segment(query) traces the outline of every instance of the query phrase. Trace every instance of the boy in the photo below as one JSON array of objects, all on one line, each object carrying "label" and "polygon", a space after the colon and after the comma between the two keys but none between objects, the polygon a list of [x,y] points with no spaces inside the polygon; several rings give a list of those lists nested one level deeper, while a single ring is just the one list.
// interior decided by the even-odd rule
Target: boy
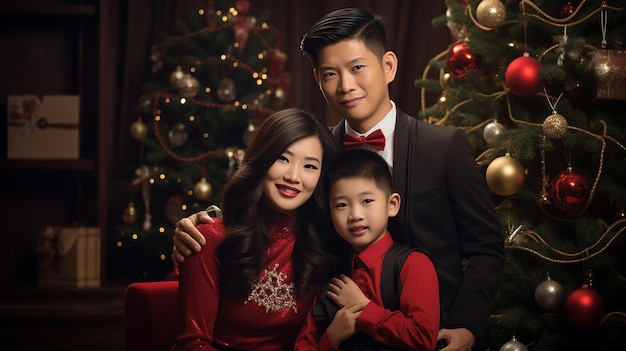
[{"label": "boy", "polygon": [[[331,131],[339,145],[345,139],[348,143],[365,145],[368,137],[377,136],[375,146],[392,171],[394,188],[404,200],[396,217],[390,218],[389,227],[396,241],[425,249],[435,264],[439,278],[440,298],[444,315],[443,326],[437,340],[445,339],[449,345],[441,351],[486,350],[489,346],[487,331],[488,319],[492,310],[504,260],[503,237],[483,174],[477,165],[464,132],[456,128],[431,125],[410,116],[398,109],[390,99],[388,86],[395,78],[398,61],[396,55],[386,47],[385,28],[382,18],[359,9],[347,8],[331,12],[318,21],[302,39],[301,48],[313,64],[313,75],[329,105],[343,118]],[[192,250],[199,251],[203,240],[195,231],[195,224],[211,220],[205,213],[193,215],[180,221],[175,231],[173,259],[181,262]]]},{"label": "boy", "polygon": [[[410,253],[400,271],[399,310],[393,311],[383,305],[380,287],[383,259],[394,242],[387,230],[388,218],[397,215],[401,201],[399,193],[392,193],[392,180],[387,163],[376,153],[361,148],[343,152],[329,165],[325,186],[330,214],[334,228],[341,238],[351,246],[350,264],[351,278],[343,274],[331,280],[327,296],[340,308],[324,332],[316,321],[312,309],[295,344],[295,350],[353,350],[347,343],[354,342],[354,338],[342,343],[357,333],[363,333],[372,337],[366,344],[371,347],[372,341],[396,348],[429,351],[434,349],[439,325],[439,307],[438,286],[436,272],[430,259],[423,253],[416,251]],[[349,256],[338,253],[339,259]]]}]

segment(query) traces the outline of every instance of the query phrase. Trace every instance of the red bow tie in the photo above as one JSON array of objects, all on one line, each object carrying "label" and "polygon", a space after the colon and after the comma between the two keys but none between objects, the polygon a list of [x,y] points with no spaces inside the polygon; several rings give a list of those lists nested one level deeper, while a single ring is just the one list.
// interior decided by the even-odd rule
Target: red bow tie
[{"label": "red bow tie", "polygon": [[385,146],[385,137],[383,133],[379,128],[365,137],[358,137],[358,138],[348,134],[344,134],[343,139],[343,143],[344,147],[348,149],[358,147],[364,144],[368,144],[372,146],[381,151],[383,151]]}]

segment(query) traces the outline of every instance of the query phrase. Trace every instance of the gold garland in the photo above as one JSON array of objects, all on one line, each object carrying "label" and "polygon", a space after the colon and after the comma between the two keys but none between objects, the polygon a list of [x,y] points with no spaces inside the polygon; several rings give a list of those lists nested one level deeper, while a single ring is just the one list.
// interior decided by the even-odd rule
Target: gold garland
[{"label": "gold garland", "polygon": [[[621,219],[613,223],[600,237],[596,242],[580,251],[573,253],[568,253],[557,249],[549,244],[539,233],[532,231],[525,232],[525,235],[532,239],[537,243],[541,243],[549,250],[561,256],[569,257],[569,259],[561,259],[550,257],[547,255],[538,251],[524,246],[507,244],[505,247],[508,249],[525,251],[534,255],[546,261],[565,264],[585,262],[602,253],[622,234],[626,231],[626,219]],[[603,247],[597,248],[605,239],[606,242]],[[620,225],[622,227],[616,230]]]},{"label": "gold garland", "polygon": [[[560,19],[553,17],[549,15],[543,11],[535,4],[531,1],[527,0],[521,0],[519,6],[521,10],[525,4],[527,4],[541,15],[532,14],[528,14],[528,16],[533,17],[545,23],[560,27],[571,26],[579,24],[589,19],[599,12],[605,9],[609,9],[617,11],[621,11],[624,10],[624,7],[617,7],[609,6],[605,4],[599,8],[593,11],[581,19],[571,22],[571,21],[579,12],[586,1],[587,0],[582,0],[570,16]],[[543,18],[544,16],[547,20]]]}]

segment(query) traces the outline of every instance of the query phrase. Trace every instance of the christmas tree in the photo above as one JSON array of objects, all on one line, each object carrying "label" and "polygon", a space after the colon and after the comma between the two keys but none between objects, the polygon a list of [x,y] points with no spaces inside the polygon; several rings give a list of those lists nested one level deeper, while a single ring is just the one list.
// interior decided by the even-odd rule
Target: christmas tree
[{"label": "christmas tree", "polygon": [[626,10],[624,1],[484,0],[469,1],[447,0],[447,13],[433,20],[433,26],[446,25],[450,28],[452,41],[448,49],[433,59],[416,83],[423,92],[440,92],[440,98],[431,105],[422,98],[422,119],[435,123],[459,127],[467,132],[478,162],[482,167],[504,230],[506,259],[505,268],[490,325],[494,350],[623,350],[626,344],[626,159]]},{"label": "christmas tree", "polygon": [[176,222],[183,217],[218,203],[220,190],[236,169],[244,156],[246,146],[258,125],[276,109],[287,106],[290,77],[283,69],[288,57],[279,50],[279,32],[267,23],[268,13],[255,16],[249,13],[250,4],[248,0],[229,1],[207,1],[207,6],[196,10],[188,18],[179,20],[162,41],[154,45],[151,56],[152,76],[143,86],[142,96],[137,106],[137,119],[130,127],[130,133],[140,144],[138,162],[129,172],[129,180],[121,184],[121,190],[129,193],[129,202],[122,216],[123,220],[110,243],[111,263],[109,268],[112,278],[124,282],[143,281],[164,279],[172,269],[171,255],[173,231]]}]

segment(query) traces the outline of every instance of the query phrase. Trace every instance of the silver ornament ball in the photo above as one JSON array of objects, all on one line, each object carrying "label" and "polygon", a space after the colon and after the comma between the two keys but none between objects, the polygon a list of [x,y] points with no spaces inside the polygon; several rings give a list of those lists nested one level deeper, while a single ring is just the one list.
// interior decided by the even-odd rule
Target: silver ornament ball
[{"label": "silver ornament ball", "polygon": [[511,340],[503,345],[499,350],[500,351],[528,351],[527,347],[522,343],[516,340],[515,335]]},{"label": "silver ornament ball", "polygon": [[170,130],[168,134],[169,139],[172,145],[176,147],[183,146],[186,142],[188,138],[188,133],[185,125],[181,123],[176,123]]},{"label": "silver ornament ball", "polygon": [[242,139],[244,143],[246,146],[250,144],[256,133],[256,128],[253,123],[249,123],[248,127],[247,127],[242,136]]},{"label": "silver ornament ball", "polygon": [[176,89],[180,96],[187,98],[193,98],[196,96],[199,86],[199,82],[197,78],[188,73],[186,73],[182,78],[176,81]]},{"label": "silver ornament ball", "polygon": [[236,95],[236,88],[235,83],[230,77],[225,77],[220,81],[217,93],[219,99],[224,102],[230,102],[234,100]]},{"label": "silver ornament ball", "polygon": [[592,72],[597,79],[601,81],[610,81],[614,79],[619,73],[620,67],[613,62],[612,57],[609,50],[603,50],[599,50],[592,54],[592,59],[590,63]]},{"label": "silver ornament ball", "polygon": [[553,310],[557,308],[561,304],[562,300],[562,287],[560,283],[548,277],[548,278],[538,285],[535,291],[535,300],[539,306],[546,310]]},{"label": "silver ornament ball", "polygon": [[483,137],[486,142],[490,145],[492,145],[499,136],[499,135],[503,133],[506,129],[503,125],[497,122],[497,120],[493,120],[495,121],[491,122],[484,127],[483,133]]}]

